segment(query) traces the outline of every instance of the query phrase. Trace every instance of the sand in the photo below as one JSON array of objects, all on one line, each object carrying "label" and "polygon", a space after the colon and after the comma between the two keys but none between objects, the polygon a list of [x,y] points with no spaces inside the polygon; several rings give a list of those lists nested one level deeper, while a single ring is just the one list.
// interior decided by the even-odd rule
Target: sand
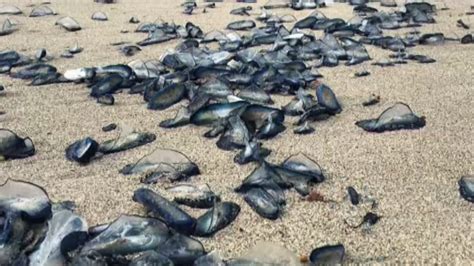
[{"label": "sand", "polygon": [[[117,171],[125,165],[133,162],[157,148],[171,148],[183,152],[200,167],[202,175],[192,178],[192,183],[208,183],[224,200],[237,202],[243,209],[234,224],[209,239],[202,239],[207,250],[216,250],[226,258],[236,256],[260,240],[278,242],[298,254],[306,254],[320,245],[343,243],[347,251],[347,262],[421,263],[468,264],[473,263],[473,205],[460,197],[457,182],[462,175],[474,173],[473,155],[474,147],[474,45],[447,44],[440,46],[415,47],[412,51],[430,56],[437,60],[435,64],[423,65],[415,63],[389,68],[376,67],[367,62],[359,66],[320,69],[326,84],[333,88],[344,108],[342,113],[326,121],[315,124],[316,133],[305,136],[293,135],[291,126],[276,138],[264,143],[273,151],[268,160],[277,163],[294,154],[302,152],[313,158],[322,166],[328,179],[316,187],[318,192],[340,203],[334,204],[302,201],[295,191],[289,191],[286,212],[280,220],[272,221],[261,218],[232,190],[254,169],[255,165],[239,166],[232,162],[234,153],[219,150],[214,141],[201,137],[207,129],[193,126],[168,130],[158,127],[159,122],[174,115],[179,105],[164,111],[149,111],[139,95],[117,94],[115,106],[100,106],[90,98],[84,85],[64,84],[41,87],[28,87],[25,82],[0,75],[0,84],[6,85],[7,95],[0,98],[0,111],[7,111],[6,115],[0,117],[0,127],[10,129],[22,136],[30,136],[36,145],[37,154],[30,158],[0,163],[0,183],[9,178],[31,181],[45,187],[53,201],[73,200],[77,205],[79,213],[87,219],[90,225],[111,221],[121,214],[144,214],[143,208],[131,200],[132,192],[141,186],[138,176],[123,176]],[[205,30],[222,29],[230,22],[243,17],[228,15],[231,9],[243,5],[230,1],[210,10],[207,14],[183,15],[175,0],[122,1],[113,5],[96,4],[91,0],[52,1],[52,7],[61,15],[54,17],[34,18],[11,16],[20,23],[20,31],[0,38],[0,49],[13,49],[31,55],[42,46],[57,57],[68,47],[78,42],[85,50],[73,59],[57,58],[52,62],[61,72],[71,68],[129,62],[133,59],[156,59],[168,49],[176,46],[177,41],[147,47],[135,57],[125,58],[110,43],[121,41],[138,41],[145,38],[145,34],[133,33],[136,26],[127,22],[134,15],[144,22],[151,22],[158,18],[180,24],[191,21]],[[112,121],[157,134],[157,140],[149,145],[105,157],[86,166],[80,166],[65,159],[63,150],[75,140],[91,135],[100,142],[115,137],[116,133],[104,133],[100,129]],[[353,124],[358,120],[376,117],[384,110],[399,101],[409,104],[416,114],[426,116],[427,126],[420,130],[373,134],[365,132]],[[468,0],[448,1],[449,11],[439,11],[436,24],[422,27],[421,32],[443,32],[450,36],[460,36],[468,31],[456,27],[455,21],[461,18],[474,28],[473,18],[463,15],[472,3]],[[361,194],[377,199],[378,205],[373,211],[384,217],[369,232],[349,229],[343,220],[355,223],[371,208],[369,203],[354,208],[346,198],[346,186],[354,186]],[[84,29],[71,34],[53,25],[63,15],[75,17]],[[320,10],[330,17],[352,17],[351,8],[344,3]],[[373,93],[382,96],[381,104],[371,107],[362,107],[361,103]],[[374,60],[386,59],[388,52],[369,46],[369,52]],[[92,21],[89,16],[96,11],[103,11],[110,17],[107,22]],[[302,19],[312,11],[295,12],[288,9],[274,10],[280,14],[292,14]],[[9,1],[28,13],[32,10],[27,5],[38,1]],[[370,76],[357,79],[352,78],[352,73],[365,69],[371,72]],[[290,97],[275,97],[278,107],[290,101]],[[168,184],[158,184],[151,187],[160,191]],[[120,34],[125,29],[131,33]]]}]

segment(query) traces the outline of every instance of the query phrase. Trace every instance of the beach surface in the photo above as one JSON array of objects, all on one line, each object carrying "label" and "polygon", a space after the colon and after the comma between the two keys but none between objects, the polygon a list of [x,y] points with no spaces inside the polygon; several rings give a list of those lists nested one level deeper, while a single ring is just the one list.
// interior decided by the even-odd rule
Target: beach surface
[{"label": "beach surface", "polygon": [[[89,91],[84,84],[65,84],[31,87],[25,82],[0,75],[0,83],[6,87],[6,96],[0,96],[0,110],[7,113],[0,116],[0,128],[9,128],[23,137],[31,137],[38,151],[35,156],[25,159],[0,162],[0,183],[10,179],[26,180],[43,186],[53,201],[71,200],[77,204],[77,212],[85,217],[90,225],[112,221],[122,214],[145,214],[143,207],[132,201],[133,192],[142,185],[139,176],[125,176],[119,173],[120,169],[159,148],[175,149],[184,153],[200,167],[201,175],[191,178],[190,183],[207,183],[223,200],[237,202],[243,208],[235,222],[209,239],[201,239],[207,250],[217,250],[225,259],[237,256],[260,240],[277,242],[297,254],[308,254],[314,248],[324,245],[342,243],[346,249],[348,263],[436,263],[468,265],[474,262],[474,205],[460,198],[457,182],[462,175],[474,174],[474,46],[448,42],[438,46],[416,46],[411,52],[427,55],[438,61],[432,64],[409,63],[383,69],[370,63],[389,57],[389,52],[372,46],[366,46],[373,60],[356,66],[318,69],[325,76],[321,80],[333,89],[343,107],[343,112],[326,121],[314,123],[316,133],[303,136],[293,134],[292,118],[287,120],[288,130],[263,144],[273,152],[267,159],[276,164],[297,153],[304,153],[320,164],[328,180],[315,186],[316,191],[337,203],[306,202],[294,191],[287,191],[287,206],[281,219],[272,221],[261,218],[233,191],[255,168],[254,164],[239,166],[233,162],[234,153],[218,149],[214,140],[204,139],[205,128],[193,126],[171,129],[159,128],[159,122],[174,116],[181,104],[163,111],[148,111],[141,95],[117,94],[115,106],[102,106],[89,96]],[[203,14],[201,8],[192,16],[183,15],[179,0],[121,0],[116,4],[96,4],[92,0],[54,1],[50,5],[59,15],[51,17],[31,18],[24,15],[9,17],[19,22],[19,30],[10,35],[0,37],[0,50],[11,49],[31,56],[42,47],[56,58],[51,62],[62,73],[68,69],[130,62],[135,59],[159,59],[161,55],[178,44],[179,40],[149,46],[133,57],[125,57],[111,43],[123,41],[137,42],[145,38],[146,34],[133,32],[138,25],[127,23],[131,16],[136,16],[143,22],[152,22],[158,19],[183,25],[189,20],[206,31],[225,28],[228,23],[245,18],[228,14],[231,9],[245,5],[230,0]],[[153,143],[131,150],[106,156],[84,167],[65,159],[65,148],[74,141],[89,136],[100,142],[116,137],[118,132],[103,133],[101,128],[111,122],[156,134],[158,138]],[[407,103],[417,115],[426,117],[426,126],[419,130],[404,130],[380,134],[369,134],[353,124],[358,120],[374,118],[397,101]],[[474,28],[474,17],[465,15],[472,3],[468,0],[446,1],[449,10],[439,11],[436,17],[437,23],[420,27],[421,33],[442,32],[449,37],[461,37],[469,31],[456,26],[456,20],[462,19]],[[381,215],[382,219],[368,231],[349,228],[345,221],[356,225],[369,210]],[[353,18],[352,8],[346,4],[335,4],[320,10],[328,17]],[[77,32],[67,32],[53,24],[62,16],[72,16],[84,28]],[[352,206],[346,196],[348,186],[353,186],[366,199],[360,206]],[[77,42],[85,50],[71,59],[59,58],[60,53]],[[278,15],[292,14],[301,20],[313,10],[274,9]],[[27,14],[38,1],[3,1],[16,5]],[[363,107],[361,103],[372,94],[381,95],[381,103],[371,107]],[[94,21],[90,18],[94,11],[104,11],[110,20],[104,22]],[[291,97],[273,96],[277,108],[291,101]],[[150,187],[169,197],[163,189],[170,184],[159,183]],[[367,69],[372,75],[353,79],[354,72]],[[254,19],[265,1],[253,5]],[[403,29],[385,34],[400,35],[413,29]],[[185,209],[196,217],[201,211]],[[375,209],[367,198],[376,199]],[[432,1],[440,7],[445,5],[440,1]],[[380,7],[378,3],[371,3],[376,8]]]}]

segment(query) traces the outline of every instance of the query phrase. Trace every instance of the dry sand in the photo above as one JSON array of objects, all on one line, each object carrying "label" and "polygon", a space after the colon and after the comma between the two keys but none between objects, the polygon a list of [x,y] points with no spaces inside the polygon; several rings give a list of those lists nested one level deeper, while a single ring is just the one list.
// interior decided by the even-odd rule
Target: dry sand
[{"label": "dry sand", "polygon": [[[390,68],[371,66],[369,61],[360,66],[321,69],[325,83],[332,87],[343,105],[344,111],[328,121],[315,124],[316,133],[306,136],[293,135],[291,127],[274,139],[264,144],[273,151],[269,161],[280,162],[292,154],[303,152],[316,160],[325,170],[328,180],[316,187],[319,192],[341,204],[313,203],[302,201],[295,191],[289,192],[286,212],[280,220],[270,221],[258,217],[233,190],[253,169],[255,165],[239,166],[231,161],[235,153],[218,150],[214,140],[203,139],[204,128],[191,126],[168,130],[158,127],[160,121],[174,116],[177,106],[161,112],[147,110],[141,97],[119,94],[113,107],[100,106],[90,99],[84,85],[54,85],[43,87],[27,87],[25,82],[0,76],[0,84],[6,85],[7,95],[0,98],[0,109],[7,112],[0,120],[0,127],[11,129],[23,136],[30,136],[36,144],[37,154],[27,159],[0,163],[0,183],[9,178],[27,180],[45,187],[53,201],[72,200],[77,203],[79,213],[85,216],[91,225],[112,220],[122,213],[144,214],[142,207],[131,200],[132,192],[141,186],[138,176],[123,176],[117,172],[125,165],[135,161],[159,147],[182,151],[198,164],[203,173],[191,182],[206,182],[226,200],[235,201],[242,206],[242,212],[233,224],[212,238],[203,240],[207,250],[217,250],[225,257],[236,256],[259,240],[276,241],[299,254],[306,254],[315,247],[327,244],[343,243],[347,249],[347,262],[382,262],[468,264],[473,263],[473,205],[460,198],[457,183],[460,176],[474,173],[473,155],[474,147],[474,46],[449,43],[442,46],[419,46],[411,51],[434,57],[438,62],[427,65],[414,63]],[[158,58],[165,51],[179,43],[175,41],[144,48],[142,52],[131,58],[124,57],[110,43],[121,41],[140,41],[145,34],[133,33],[136,26],[127,22],[134,14],[143,22],[151,22],[158,18],[180,24],[190,21],[202,27],[204,31],[224,28],[228,23],[241,17],[229,15],[231,9],[242,5],[230,1],[210,10],[207,14],[183,15],[175,0],[122,1],[113,5],[96,4],[91,0],[66,1],[52,1],[52,7],[61,15],[70,15],[78,20],[84,29],[71,34],[53,25],[59,17],[32,18],[13,16],[21,24],[18,32],[0,38],[0,49],[13,49],[31,55],[41,46],[57,56],[67,47],[78,41],[85,51],[72,59],[57,58],[52,62],[61,71],[72,68],[122,63],[138,58],[145,59]],[[83,167],[65,160],[64,149],[75,140],[89,135],[102,142],[117,133],[103,133],[101,127],[112,122],[121,122],[137,129],[153,132],[158,136],[156,141],[146,146],[109,156]],[[375,134],[368,133],[353,125],[357,120],[376,117],[385,109],[398,101],[407,102],[417,114],[426,116],[427,126],[420,130]],[[472,3],[468,0],[448,2],[450,10],[438,12],[437,24],[421,27],[422,32],[443,32],[450,36],[460,36],[467,31],[456,27],[455,21],[461,18],[474,28],[474,18],[463,15]],[[345,198],[347,186],[353,186],[362,194],[376,199],[379,205],[374,211],[384,217],[369,233],[348,229],[343,220],[358,221],[370,208],[369,203],[353,208]],[[344,3],[321,10],[329,17],[352,17],[351,8]],[[362,107],[360,103],[373,93],[381,95],[381,103],[373,107]],[[108,22],[97,22],[90,19],[92,12],[102,10],[110,17]],[[374,60],[386,58],[389,53],[369,46],[369,51]],[[312,11],[295,12],[288,9],[274,10],[280,14],[292,14],[302,19]],[[363,69],[371,71],[371,76],[357,79],[351,77],[354,72]],[[29,13],[31,1],[9,1]],[[288,98],[277,98],[277,106],[289,102]],[[165,185],[159,184],[152,187],[160,191]],[[120,34],[124,28],[131,33]]]}]

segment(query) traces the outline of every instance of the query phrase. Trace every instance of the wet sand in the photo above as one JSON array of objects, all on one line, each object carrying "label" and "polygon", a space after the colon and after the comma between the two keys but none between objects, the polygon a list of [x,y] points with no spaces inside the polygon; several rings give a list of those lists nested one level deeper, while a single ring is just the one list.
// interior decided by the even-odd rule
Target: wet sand
[{"label": "wet sand", "polygon": [[[323,81],[333,89],[343,106],[344,112],[327,121],[315,123],[316,133],[305,136],[293,135],[290,118],[286,123],[289,128],[277,137],[263,144],[273,151],[268,160],[277,163],[294,154],[303,152],[318,162],[325,171],[328,180],[316,186],[318,192],[339,204],[304,202],[293,190],[287,193],[287,209],[281,220],[271,221],[261,218],[232,190],[254,169],[255,165],[239,166],[232,162],[234,153],[219,150],[214,141],[202,137],[206,129],[193,126],[166,130],[158,126],[160,121],[174,116],[179,104],[165,111],[149,111],[139,95],[117,94],[115,106],[101,106],[89,97],[85,85],[63,84],[29,88],[26,82],[1,75],[0,81],[6,88],[6,96],[0,98],[0,110],[8,113],[0,117],[0,126],[32,138],[38,153],[28,159],[0,162],[0,183],[9,178],[27,180],[43,186],[54,201],[72,200],[77,203],[79,213],[92,225],[113,220],[120,214],[144,214],[142,207],[131,200],[133,191],[141,186],[138,176],[122,176],[118,170],[159,148],[175,149],[184,153],[200,167],[202,174],[191,179],[191,183],[208,183],[224,200],[237,202],[243,209],[233,224],[209,239],[202,239],[207,250],[216,250],[226,258],[238,255],[259,240],[278,242],[298,254],[307,254],[317,246],[340,243],[345,244],[348,262],[421,263],[469,264],[473,262],[473,228],[474,206],[460,197],[457,182],[462,175],[474,173],[474,45],[462,45],[449,42],[441,46],[418,46],[410,51],[436,58],[437,63],[425,65],[412,62],[406,65],[385,68],[369,65],[373,62],[387,57],[389,52],[368,46],[372,61],[353,67],[322,68]],[[159,18],[181,24],[191,21],[206,31],[224,28],[229,22],[244,18],[228,14],[230,10],[245,4],[218,3],[216,8],[190,16],[181,14],[182,9],[175,0],[145,1],[122,0],[117,4],[109,5],[97,4],[90,0],[72,1],[52,1],[52,8],[60,14],[54,17],[30,18],[23,16],[10,16],[20,23],[18,32],[0,38],[0,49],[13,49],[32,56],[38,48],[45,48],[57,58],[52,63],[61,72],[71,68],[126,63],[134,59],[157,59],[168,49],[175,47],[179,40],[150,46],[131,58],[124,57],[110,43],[122,41],[136,42],[145,38],[146,34],[133,32],[137,25],[127,23],[134,14],[143,22],[152,22]],[[100,142],[115,137],[116,133],[103,133],[101,127],[113,122],[122,123],[139,130],[155,133],[158,139],[149,145],[105,157],[86,166],[80,166],[65,159],[63,149],[76,140],[90,135]],[[399,101],[407,103],[419,115],[426,116],[427,126],[420,130],[373,134],[365,132],[353,124],[358,120],[376,117],[384,110]],[[463,15],[472,3],[468,0],[447,2],[451,10],[439,11],[436,24],[422,26],[421,32],[442,32],[449,36],[460,36],[468,32],[455,26],[459,17],[474,28],[474,17]],[[384,217],[368,232],[348,228],[343,220],[358,222],[369,209]],[[378,206],[373,210],[368,202],[354,208],[346,198],[346,186],[353,186],[363,195],[376,199]],[[84,28],[80,31],[71,33],[54,26],[56,20],[65,14],[74,17]],[[345,4],[338,4],[321,10],[328,17],[352,18],[352,8]],[[85,49],[73,59],[58,58],[65,48],[74,45],[76,41]],[[381,103],[372,107],[362,107],[361,103],[373,93],[381,95]],[[301,19],[313,11],[278,9],[277,14],[292,14]],[[90,16],[95,11],[104,11],[110,19],[105,22],[91,21]],[[40,1],[9,1],[29,14],[29,5]],[[371,72],[371,76],[355,79],[352,73],[365,69]],[[291,97],[273,97],[278,107],[290,101]],[[169,184],[158,184],[151,187],[159,191]],[[122,34],[121,29],[131,33]],[[186,209],[197,215],[197,211]]]}]

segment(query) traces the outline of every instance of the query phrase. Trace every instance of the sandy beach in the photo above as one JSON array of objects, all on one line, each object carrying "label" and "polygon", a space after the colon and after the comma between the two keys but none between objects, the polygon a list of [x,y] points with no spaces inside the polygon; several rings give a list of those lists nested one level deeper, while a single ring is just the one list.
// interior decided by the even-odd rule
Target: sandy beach
[{"label": "sandy beach", "polygon": [[[116,105],[103,107],[89,97],[89,91],[84,84],[61,84],[36,87],[26,86],[27,82],[0,75],[0,83],[6,87],[6,96],[0,96],[0,110],[7,113],[0,116],[0,128],[11,129],[23,137],[28,136],[35,142],[37,154],[25,159],[0,162],[0,184],[10,178],[30,181],[44,187],[53,201],[70,200],[76,202],[78,213],[86,218],[90,225],[111,221],[121,214],[145,214],[143,207],[131,200],[134,190],[142,186],[138,176],[125,176],[119,173],[120,169],[159,148],[175,149],[184,153],[200,167],[201,175],[190,178],[190,183],[206,183],[225,200],[238,203],[243,208],[235,222],[211,238],[201,239],[207,250],[217,250],[225,259],[237,256],[260,240],[277,242],[298,254],[307,254],[316,247],[329,244],[343,243],[347,251],[346,263],[382,263],[471,265],[474,261],[474,206],[460,197],[457,182],[461,176],[474,173],[474,46],[448,42],[439,46],[418,46],[409,50],[438,60],[432,64],[411,63],[383,69],[370,63],[388,57],[389,51],[367,45],[372,61],[350,67],[321,68],[322,81],[333,89],[343,107],[343,112],[326,121],[314,123],[316,133],[308,135],[294,135],[291,126],[275,138],[265,142],[265,146],[273,151],[268,161],[279,163],[293,154],[304,153],[320,164],[328,180],[314,187],[318,192],[337,203],[307,202],[293,191],[287,193],[287,206],[281,219],[271,221],[259,217],[233,189],[255,168],[255,164],[240,166],[233,162],[234,152],[219,150],[214,141],[204,138],[205,128],[193,126],[171,129],[159,128],[159,122],[173,117],[182,103],[163,111],[148,110],[141,95],[116,94]],[[246,5],[228,1],[203,14],[200,10],[190,16],[183,14],[178,0],[121,0],[116,4],[107,5],[94,3],[90,0],[51,1],[51,6],[59,15],[32,19],[24,15],[9,16],[19,22],[19,30],[10,35],[0,37],[0,50],[12,49],[31,56],[37,49],[44,48],[56,58],[51,62],[61,72],[74,68],[124,63],[137,59],[159,59],[162,54],[178,44],[179,40],[149,46],[133,57],[125,57],[111,43],[123,41],[137,42],[145,38],[146,34],[133,32],[138,25],[127,23],[131,16],[136,16],[143,22],[152,22],[158,19],[183,25],[189,20],[206,31],[225,28],[227,24],[243,17],[228,14],[231,9]],[[153,143],[134,149],[104,157],[82,167],[65,159],[65,148],[74,141],[91,135],[99,142],[116,137],[117,132],[103,133],[102,127],[113,122],[156,134],[157,138]],[[415,113],[426,117],[426,126],[419,130],[404,130],[378,134],[369,133],[354,125],[356,121],[375,117],[396,102],[406,102]],[[474,16],[465,15],[473,3],[469,0],[445,1],[450,10],[439,11],[435,18],[438,23],[421,27],[420,32],[442,32],[449,37],[461,37],[474,28]],[[358,222],[370,209],[383,217],[369,232],[349,228],[344,221]],[[375,199],[379,205],[373,210],[368,202],[352,207],[347,198],[347,186],[354,186],[363,196]],[[346,19],[353,17],[352,8],[346,4],[335,4],[320,10],[328,17],[340,17]],[[53,24],[62,16],[71,16],[79,22],[83,29],[76,32],[67,32]],[[60,53],[77,42],[85,49],[71,59],[59,58]],[[306,17],[313,10],[274,9],[278,15],[290,14],[299,19]],[[31,8],[27,6],[41,1],[6,0],[29,14]],[[361,103],[372,94],[381,95],[381,103],[371,107],[363,107]],[[96,11],[104,11],[110,20],[103,22],[90,20],[91,14]],[[276,107],[281,107],[290,101],[292,97],[272,96]],[[372,75],[362,78],[353,78],[354,71],[368,70]],[[457,19],[463,19],[472,29],[465,30],[456,26]],[[163,188],[170,184],[159,183],[150,187],[167,195]],[[253,5],[254,20],[265,0]],[[411,29],[402,29],[385,34],[401,35]],[[184,208],[195,216],[201,211]],[[431,1],[441,7],[445,5],[440,1]],[[289,117],[288,126],[295,120]],[[379,9],[379,3],[370,3]],[[1,21],[7,17],[0,14]]]}]

